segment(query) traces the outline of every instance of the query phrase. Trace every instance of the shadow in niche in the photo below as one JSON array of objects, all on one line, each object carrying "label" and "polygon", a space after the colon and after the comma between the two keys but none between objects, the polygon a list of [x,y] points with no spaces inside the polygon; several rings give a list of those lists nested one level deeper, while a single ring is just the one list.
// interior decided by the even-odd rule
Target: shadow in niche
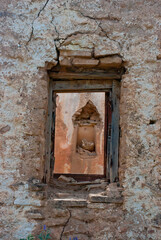
[{"label": "shadow in niche", "polygon": [[84,107],[80,109],[74,114],[72,118],[75,128],[76,129],[77,129],[76,148],[76,152],[78,152],[80,154],[84,154],[87,156],[92,156],[96,155],[96,149],[95,145],[96,139],[96,132],[95,134],[96,129],[96,125],[100,123],[101,120],[100,115],[97,109],[91,100],[89,100]]}]

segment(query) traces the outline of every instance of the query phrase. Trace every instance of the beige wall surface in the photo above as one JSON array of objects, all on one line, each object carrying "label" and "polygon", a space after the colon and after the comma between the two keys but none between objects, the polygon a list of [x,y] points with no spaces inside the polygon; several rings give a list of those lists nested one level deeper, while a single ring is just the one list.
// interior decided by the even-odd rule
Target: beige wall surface
[{"label": "beige wall surface", "polygon": [[[160,117],[161,101],[160,97],[161,67],[161,5],[160,0],[99,0],[69,0],[2,0],[0,14],[0,35],[1,41],[0,48],[1,52],[0,59],[0,240],[16,240],[22,238],[26,238],[29,233],[40,232],[44,223],[50,227],[53,239],[66,239],[63,234],[64,228],[68,238],[76,232],[80,239],[87,240],[127,239],[132,240],[138,239],[145,240],[160,240],[161,232],[161,171],[160,148],[160,128],[161,124]],[[119,183],[123,189],[123,204],[105,204],[93,203],[88,209],[81,207],[71,209],[75,211],[70,215],[70,209],[53,209],[51,193],[46,194],[43,187],[34,187],[31,180],[35,183],[42,182],[44,173],[46,138],[46,127],[48,103],[49,78],[47,72],[52,67],[64,60],[69,65],[68,58],[60,59],[61,50],[68,50],[71,55],[76,51],[81,55],[92,56],[95,60],[99,57],[118,55],[122,58],[126,71],[121,80],[120,117],[119,179]],[[68,143],[71,141],[72,125],[66,126],[65,112],[62,114]],[[76,105],[83,103],[78,100],[72,102],[72,106],[69,110],[74,113]],[[69,144],[65,141],[61,146],[65,148]],[[99,101],[95,101],[95,105],[99,108]],[[89,63],[97,65],[99,61]],[[61,216],[65,215],[63,224]],[[34,212],[29,216],[28,211]]]}]

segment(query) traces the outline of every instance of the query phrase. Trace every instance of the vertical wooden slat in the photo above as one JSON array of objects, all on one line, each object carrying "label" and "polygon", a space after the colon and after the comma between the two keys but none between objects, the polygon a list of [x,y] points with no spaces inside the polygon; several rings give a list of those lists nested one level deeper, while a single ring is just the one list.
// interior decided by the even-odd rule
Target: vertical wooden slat
[{"label": "vertical wooden slat", "polygon": [[50,160],[50,176],[53,176],[54,171],[55,157],[55,128],[56,112],[56,93],[54,92],[52,92],[52,117],[51,132],[51,145]]},{"label": "vertical wooden slat", "polygon": [[109,182],[110,178],[110,171],[111,167],[112,151],[112,147],[111,130],[112,114],[112,108],[111,95],[111,91],[107,93],[106,94],[106,106],[107,122],[107,127],[106,142],[107,146],[106,149],[107,153],[106,155],[107,159],[106,166],[106,177]]},{"label": "vertical wooden slat", "polygon": [[44,182],[47,183],[48,183],[50,179],[50,166],[51,150],[51,135],[52,119],[52,111],[53,107],[52,96],[52,84],[50,80],[49,82],[49,89],[48,106],[48,113],[47,117],[46,134],[46,146],[45,161],[46,159],[45,164]]},{"label": "vertical wooden slat", "polygon": [[105,121],[104,128],[104,175],[108,181],[108,151],[107,153],[108,146],[107,148],[108,139],[107,141],[108,135],[108,94],[106,91],[105,96],[105,118],[104,123]]},{"label": "vertical wooden slat", "polygon": [[119,107],[120,89],[120,84],[118,81],[114,80],[113,82],[112,91],[112,132],[111,130],[112,136],[112,157],[111,168],[111,172],[110,181],[113,182],[117,181],[118,179],[118,158],[119,140]]}]

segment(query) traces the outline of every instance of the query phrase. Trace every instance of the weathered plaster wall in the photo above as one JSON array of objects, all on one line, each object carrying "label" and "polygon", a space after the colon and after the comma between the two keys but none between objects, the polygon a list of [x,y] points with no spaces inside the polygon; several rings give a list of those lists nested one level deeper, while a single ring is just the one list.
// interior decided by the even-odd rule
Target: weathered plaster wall
[{"label": "weathered plaster wall", "polygon": [[[75,173],[84,174],[82,173],[89,174],[104,174],[104,130],[105,108],[105,93],[91,93],[63,93],[57,94],[56,103],[57,108],[56,108],[55,143],[55,156],[54,173]],[[84,155],[77,153],[76,144],[77,146],[77,128],[72,120],[73,115],[79,110],[85,106],[90,99],[96,108],[100,116],[101,122],[95,126],[95,135],[96,155],[91,156],[88,154],[84,154]]]},{"label": "weathered plaster wall", "polygon": [[[39,228],[43,221],[30,219],[25,212],[33,208],[42,209],[47,202],[42,200],[44,194],[37,194],[31,191],[28,180],[33,177],[41,180],[43,175],[45,140],[45,125],[47,112],[48,92],[48,79],[46,70],[55,65],[58,60],[58,49],[65,48],[75,50],[91,51],[96,56],[110,54],[120,54],[124,60],[124,64],[127,70],[122,80],[121,90],[120,119],[121,130],[120,149],[120,181],[124,188],[123,216],[124,236],[120,233],[115,239],[160,239],[161,217],[160,207],[161,183],[159,150],[160,136],[160,98],[161,56],[161,36],[160,32],[161,16],[161,6],[159,0],[145,0],[137,1],[131,0],[107,1],[103,0],[97,1],[57,1],[52,0],[42,1],[35,1],[1,0],[1,41],[0,108],[0,174],[1,178],[0,185],[1,192],[0,201],[0,239],[18,239]],[[108,223],[105,217],[104,222],[106,230],[104,234],[104,239],[114,239],[110,232]],[[99,229],[92,239],[100,239],[101,232]],[[114,230],[118,231],[119,227]]]}]

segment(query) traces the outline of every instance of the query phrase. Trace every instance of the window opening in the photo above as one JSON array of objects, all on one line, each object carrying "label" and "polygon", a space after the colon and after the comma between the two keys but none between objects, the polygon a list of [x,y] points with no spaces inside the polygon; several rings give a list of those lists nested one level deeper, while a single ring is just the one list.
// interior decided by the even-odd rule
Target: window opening
[{"label": "window opening", "polygon": [[53,174],[69,174],[73,175],[77,174],[84,175],[99,175],[103,177],[105,171],[104,167],[105,167],[104,151],[105,141],[104,137],[105,131],[105,92],[85,92],[81,93],[57,93],[56,102],[55,134],[55,164]]},{"label": "window opening", "polygon": [[[44,182],[49,182],[51,177],[55,176],[56,177],[60,176],[61,173],[56,173],[55,153],[56,151],[55,139],[56,135],[55,131],[56,113],[56,105],[57,100],[56,95],[61,94],[69,94],[69,95],[81,93],[100,93],[104,94],[104,117],[102,117],[98,108],[97,103],[92,99],[88,99],[82,104],[82,106],[76,107],[72,113],[70,119],[75,129],[74,134],[75,144],[72,144],[72,154],[77,154],[82,158],[94,159],[98,154],[98,150],[97,146],[98,140],[96,134],[95,128],[102,124],[104,131],[104,152],[103,150],[104,158],[104,163],[103,174],[97,173],[90,171],[81,170],[77,167],[81,173],[77,172],[71,167],[71,171],[63,174],[73,175],[74,170],[78,180],[81,180],[83,175],[85,180],[95,179],[105,177],[107,181],[113,182],[118,181],[118,159],[119,151],[118,153],[119,143],[119,106],[120,84],[118,80],[94,80],[89,79],[85,80],[74,79],[67,80],[53,79],[50,81],[49,92],[49,99],[46,138],[46,156]],[[95,112],[86,118],[81,119],[84,112],[84,110],[90,108]],[[90,139],[84,138],[85,131],[90,132],[91,137]],[[69,106],[68,110],[72,108],[75,102],[75,99]],[[65,132],[65,127],[70,126],[68,124],[62,128]],[[88,121],[88,124],[85,124],[84,121]],[[83,114],[78,114],[79,110]],[[59,151],[59,156],[63,152]],[[54,77],[52,73],[50,77]]]}]

